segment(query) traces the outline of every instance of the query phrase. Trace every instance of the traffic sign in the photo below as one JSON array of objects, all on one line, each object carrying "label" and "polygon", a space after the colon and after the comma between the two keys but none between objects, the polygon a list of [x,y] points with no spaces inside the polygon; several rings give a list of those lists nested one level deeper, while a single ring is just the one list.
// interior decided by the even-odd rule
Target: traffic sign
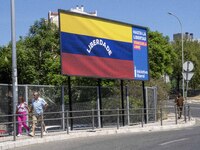
[{"label": "traffic sign", "polygon": [[192,77],[194,74],[193,72],[184,72],[183,74],[184,80],[189,81],[190,81]]},{"label": "traffic sign", "polygon": [[192,71],[194,68],[194,66],[192,62],[190,61],[186,61],[183,65],[183,69],[188,72]]}]

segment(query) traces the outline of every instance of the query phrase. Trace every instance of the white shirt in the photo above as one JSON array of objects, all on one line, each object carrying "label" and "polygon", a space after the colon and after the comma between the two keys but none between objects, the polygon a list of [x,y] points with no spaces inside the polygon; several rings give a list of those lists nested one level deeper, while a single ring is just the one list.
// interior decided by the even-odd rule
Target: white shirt
[{"label": "white shirt", "polygon": [[37,100],[33,99],[32,101],[32,105],[34,112],[35,115],[38,115],[43,113],[43,109],[46,104],[47,104],[45,100],[44,99],[39,97]]}]

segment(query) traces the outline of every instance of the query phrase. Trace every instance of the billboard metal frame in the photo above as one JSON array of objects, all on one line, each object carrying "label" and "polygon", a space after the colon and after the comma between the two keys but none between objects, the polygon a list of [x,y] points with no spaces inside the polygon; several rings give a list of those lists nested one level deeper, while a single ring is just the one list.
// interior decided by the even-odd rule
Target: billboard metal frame
[{"label": "billboard metal frame", "polygon": [[[148,81],[149,79],[149,73],[148,48],[148,28],[142,26],[126,23],[114,20],[103,18],[95,16],[87,15],[64,10],[59,9],[58,11],[59,13],[59,23],[60,39],[62,38],[61,31],[61,19],[60,15],[63,14],[71,15],[72,16],[76,16],[99,21],[103,21],[109,23],[118,24],[120,25],[132,27],[132,46],[133,54],[131,55],[134,55],[135,51],[136,53],[140,52],[140,47],[144,48],[145,54],[144,54],[146,58],[140,58],[140,55],[137,56],[136,55],[139,66],[143,64],[144,67],[145,65],[145,70],[142,70],[135,67],[134,56],[131,57],[133,57],[132,61],[133,63],[133,78],[127,77],[119,77],[101,76],[91,75],[73,74],[69,74],[63,73],[63,71],[62,69],[62,73],[63,75],[72,76],[91,77],[99,78],[120,79],[136,80],[141,81]],[[60,40],[60,44],[61,60],[61,68],[63,69],[62,56],[62,44],[63,46],[62,40]],[[137,38],[141,39],[139,40],[141,41],[137,41]],[[136,41],[133,40],[135,40],[134,37],[136,37]],[[145,62],[141,62],[144,60],[145,60]],[[106,52],[109,54],[109,51]],[[137,44],[136,46],[133,44]],[[143,56],[142,54],[141,57]],[[137,34],[138,32],[138,36]]]}]

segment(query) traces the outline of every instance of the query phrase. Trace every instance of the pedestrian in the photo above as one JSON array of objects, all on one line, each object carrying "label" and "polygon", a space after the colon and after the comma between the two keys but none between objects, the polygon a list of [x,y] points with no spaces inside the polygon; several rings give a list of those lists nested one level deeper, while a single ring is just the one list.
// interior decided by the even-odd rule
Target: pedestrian
[{"label": "pedestrian", "polygon": [[33,136],[35,136],[35,132],[36,124],[40,124],[41,127],[42,125],[43,130],[43,134],[45,134],[45,125],[43,119],[43,113],[46,109],[48,105],[46,101],[43,98],[39,97],[39,93],[38,92],[34,92],[33,95],[34,99],[33,97],[32,102],[30,109],[30,113],[31,112],[33,113],[32,118],[32,132],[28,135]]},{"label": "pedestrian", "polygon": [[179,92],[175,100],[175,101],[178,111],[178,119],[181,119],[182,115],[183,106],[184,102],[184,98],[182,97],[180,93]]},{"label": "pedestrian", "polygon": [[27,103],[26,103],[24,98],[21,96],[19,96],[19,100],[16,110],[18,125],[18,135],[17,135],[18,137],[22,135],[22,127],[24,127],[28,133],[30,130],[26,123],[27,121],[27,114],[29,110]]}]

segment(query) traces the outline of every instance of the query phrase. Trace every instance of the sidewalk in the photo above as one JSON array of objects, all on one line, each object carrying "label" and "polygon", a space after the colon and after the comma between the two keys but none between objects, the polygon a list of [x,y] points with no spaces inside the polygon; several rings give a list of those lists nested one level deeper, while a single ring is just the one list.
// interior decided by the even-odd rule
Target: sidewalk
[{"label": "sidewalk", "polygon": [[43,136],[43,138],[40,137],[40,134],[36,134],[36,136],[35,137],[31,137],[27,135],[24,135],[20,137],[16,137],[16,141],[13,141],[13,136],[7,137],[0,137],[0,150],[5,150],[23,146],[28,145],[40,143],[69,139],[74,138],[75,138],[104,135],[118,134],[125,133],[132,133],[136,134],[138,133],[145,132],[164,131],[171,130],[179,128],[183,128],[188,127],[195,125],[196,120],[192,117],[190,121],[185,122],[183,118],[178,120],[178,124],[175,123],[174,117],[170,116],[169,119],[163,120],[163,123],[161,127],[161,122],[152,123],[144,124],[142,128],[142,124],[138,125],[130,126],[119,127],[119,129],[116,128],[118,127],[108,128],[99,128],[92,130],[93,129],[85,130],[76,130],[70,131],[68,135],[66,131],[54,132],[50,132]]}]

